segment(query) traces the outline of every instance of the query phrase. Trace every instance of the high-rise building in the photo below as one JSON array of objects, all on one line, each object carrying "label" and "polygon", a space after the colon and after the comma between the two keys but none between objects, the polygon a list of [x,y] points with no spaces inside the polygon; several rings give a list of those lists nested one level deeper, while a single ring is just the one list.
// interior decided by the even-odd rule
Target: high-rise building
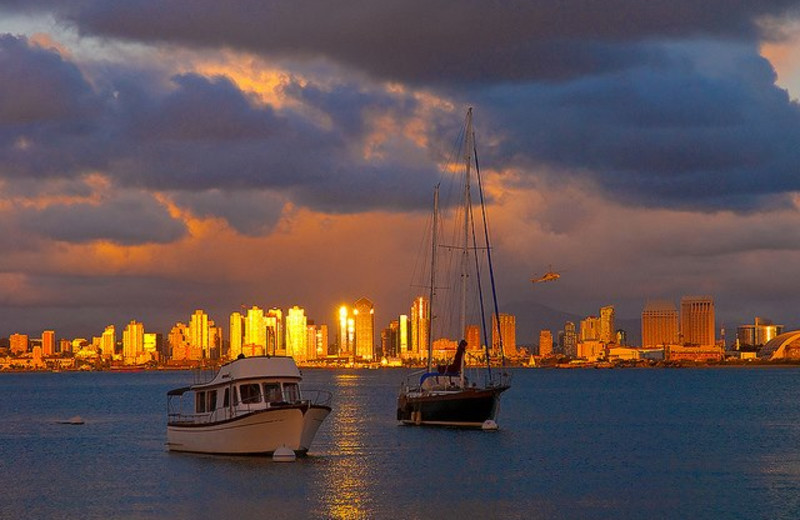
[{"label": "high-rise building", "polygon": [[594,316],[590,316],[580,321],[580,341],[600,341],[600,318]]},{"label": "high-rise building", "polygon": [[286,354],[294,358],[298,361],[305,361],[307,357],[307,320],[304,310],[298,306],[294,306],[289,309],[286,316]]},{"label": "high-rise building", "polygon": [[149,360],[159,361],[162,350],[163,337],[161,333],[144,333],[143,340],[143,352],[151,359]]},{"label": "high-rise building", "polygon": [[601,342],[608,343],[615,343],[615,312],[613,304],[612,306],[607,306],[601,307],[599,313],[600,325],[599,338]]},{"label": "high-rise building", "polygon": [[52,356],[56,353],[56,349],[55,332],[52,330],[47,330],[42,332],[41,342],[42,344],[42,352],[43,356]]},{"label": "high-rise building", "polygon": [[407,315],[400,315],[398,318],[398,355],[403,359],[408,359],[412,356],[409,351],[409,343],[410,345],[409,336],[409,326],[408,324],[409,320]]},{"label": "high-rise building", "polygon": [[211,344],[210,339],[210,325],[208,316],[203,310],[196,310],[190,318],[189,327],[189,340],[190,346],[199,348],[203,354],[203,358],[210,358],[209,352]]},{"label": "high-rise building", "polygon": [[539,355],[544,357],[553,355],[553,341],[552,332],[546,329],[540,330],[539,339]]},{"label": "high-rise building", "polygon": [[467,347],[468,350],[478,350],[482,348],[482,343],[481,338],[480,327],[477,325],[471,324],[473,325],[467,325],[464,338],[467,342],[468,346]]},{"label": "high-rise building", "polygon": [[713,298],[710,296],[686,296],[681,299],[681,328],[680,332],[683,337],[683,344],[688,345],[711,346],[715,345],[715,315]]},{"label": "high-rise building", "polygon": [[17,355],[27,353],[29,345],[29,340],[28,335],[16,333],[9,336],[9,344],[10,350],[13,354]]},{"label": "high-rise building", "polygon": [[571,321],[565,322],[562,338],[562,351],[564,355],[574,358],[577,358],[577,336],[575,323]]},{"label": "high-rise building", "polygon": [[502,339],[503,351],[503,355],[507,357],[513,357],[517,355],[516,342],[516,331],[515,316],[510,314],[500,313],[498,319],[493,313],[492,320],[492,348],[494,353],[499,353]]},{"label": "high-rise building", "polygon": [[168,336],[169,355],[172,360],[179,361],[185,361],[190,359],[190,354],[188,340],[188,328],[185,324],[178,322],[172,328]]},{"label": "high-rise building", "polygon": [[242,353],[242,349],[244,338],[245,320],[241,313],[237,312],[233,312],[230,316],[229,324],[230,326],[229,349],[229,353],[228,355],[230,359],[235,359]]},{"label": "high-rise building", "polygon": [[410,318],[410,332],[411,336],[410,349],[412,358],[421,359],[427,359],[430,339],[429,337],[430,325],[430,311],[428,299],[422,296],[418,296],[412,304]]},{"label": "high-rise building", "polygon": [[649,348],[674,344],[678,344],[678,312],[673,302],[664,300],[654,300],[646,303],[641,315],[642,337],[642,347]]},{"label": "high-rise building", "polygon": [[351,309],[344,305],[339,308],[338,318],[337,351],[337,356],[342,357],[353,357],[355,354],[355,321]]},{"label": "high-rise building", "polygon": [[286,355],[286,347],[284,341],[284,321],[283,312],[278,308],[273,308],[268,310],[265,316],[266,332],[266,344],[267,352],[272,352],[278,355]]},{"label": "high-rise building", "polygon": [[361,298],[354,303],[353,310],[355,329],[355,357],[365,360],[371,360],[374,356],[374,307],[372,302],[366,298]]},{"label": "high-rise building", "polygon": [[141,361],[141,357],[144,352],[144,324],[133,319],[126,327],[123,333],[123,360],[125,364],[137,364]]},{"label": "high-rise building", "polygon": [[[248,309],[245,324],[243,351],[248,356],[270,354],[275,354],[276,350],[267,350],[267,326],[263,309],[256,306],[251,307],[253,308]],[[272,348],[276,348],[273,344]]]},{"label": "high-rise building", "polygon": [[317,334],[318,327],[314,324],[313,320],[308,320],[306,327],[306,361],[312,361],[317,359],[317,350],[316,346]]},{"label": "high-rise building", "polygon": [[114,325],[108,325],[104,330],[100,342],[100,349],[102,353],[102,357],[106,359],[112,359],[116,352],[116,345],[117,339]]}]

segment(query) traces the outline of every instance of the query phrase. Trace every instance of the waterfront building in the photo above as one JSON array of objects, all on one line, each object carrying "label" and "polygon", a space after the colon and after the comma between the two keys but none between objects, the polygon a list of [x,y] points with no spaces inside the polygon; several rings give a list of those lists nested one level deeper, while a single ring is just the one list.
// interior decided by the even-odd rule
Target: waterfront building
[{"label": "waterfront building", "polygon": [[686,296],[681,299],[681,325],[680,332],[683,336],[682,343],[686,345],[711,346],[715,344],[715,315],[713,298],[710,296]]},{"label": "waterfront building", "polygon": [[615,310],[613,305],[601,307],[599,311],[599,338],[601,342],[608,343],[615,343]]},{"label": "waterfront building", "polygon": [[190,346],[201,349],[203,358],[210,358],[210,349],[211,345],[210,336],[210,330],[211,324],[208,316],[203,310],[196,310],[190,318],[189,327],[189,340]]},{"label": "waterfront building", "polygon": [[29,340],[28,335],[16,333],[9,336],[9,347],[12,354],[18,355],[22,354],[27,353],[29,345]]},{"label": "waterfront building", "polygon": [[397,353],[395,348],[397,340],[397,331],[399,324],[398,320],[394,320],[390,322],[389,326],[381,330],[381,349],[380,356],[387,358],[397,357]]},{"label": "waterfront building", "polygon": [[470,350],[480,350],[482,347],[482,343],[481,339],[480,328],[478,325],[473,324],[471,325],[467,325],[464,337],[468,344],[467,349]]},{"label": "waterfront building", "polygon": [[764,345],[774,338],[783,333],[784,325],[774,325],[771,320],[755,317],[754,324],[750,325],[742,325],[737,328],[737,348],[744,347],[759,347]]},{"label": "waterfront building", "polygon": [[553,341],[552,332],[547,329],[542,329],[539,334],[539,355],[543,357],[551,356],[553,353]]},{"label": "waterfront building", "polygon": [[139,364],[144,361],[142,357],[144,353],[144,324],[133,319],[126,327],[123,332],[123,360],[124,364],[129,365]]},{"label": "waterfront building", "polygon": [[[243,352],[246,356],[255,356],[267,354],[276,354],[275,350],[267,350],[267,330],[268,326],[265,317],[264,311],[256,305],[248,309],[245,320],[244,343],[242,348]],[[278,330],[276,325],[273,331]]]},{"label": "waterfront building", "polygon": [[503,347],[503,355],[506,357],[517,357],[516,338],[516,322],[514,314],[500,313],[499,316],[492,314],[492,349],[494,353],[499,354],[500,350],[501,338]]},{"label": "waterfront building", "polygon": [[564,325],[563,336],[562,353],[567,356],[573,358],[577,358],[577,340],[578,340],[575,323],[571,321],[566,321]]},{"label": "waterfront building", "polygon": [[641,316],[642,338],[642,347],[646,348],[660,346],[677,343],[679,338],[678,321],[678,312],[673,302],[665,300],[655,300],[646,302]]},{"label": "waterfront building", "polygon": [[143,338],[143,352],[149,360],[158,361],[160,360],[160,356],[162,339],[162,335],[159,333],[144,333]]},{"label": "waterfront building", "polygon": [[286,348],[284,340],[284,318],[282,310],[278,308],[270,308],[264,317],[264,322],[266,326],[266,331],[265,336],[266,340],[265,347],[267,353],[271,352],[277,355],[286,355]]},{"label": "waterfront building", "polygon": [[409,326],[409,320],[407,315],[400,315],[398,319],[398,351],[401,359],[410,359],[411,356],[409,350],[410,339]]},{"label": "waterfront building", "polygon": [[178,322],[171,329],[167,340],[170,352],[169,357],[175,361],[186,361],[190,359],[190,355],[188,337],[188,328],[184,323]]},{"label": "waterfront building", "polygon": [[585,359],[590,362],[594,362],[605,358],[605,344],[597,339],[580,341],[577,346],[577,357]]},{"label": "waterfront building", "polygon": [[427,359],[428,355],[430,323],[430,311],[429,300],[423,296],[419,296],[414,301],[411,308],[410,320],[410,324],[411,344],[410,342],[411,357],[418,359]]},{"label": "waterfront building", "polygon": [[46,357],[55,355],[56,351],[56,347],[55,332],[52,330],[47,330],[42,332],[41,342],[42,346],[42,354]]},{"label": "waterfront building", "polygon": [[337,352],[337,357],[352,357],[355,353],[355,321],[353,318],[351,310],[344,304],[339,309],[338,319]]},{"label": "waterfront building", "polygon": [[580,341],[584,342],[589,341],[600,341],[600,319],[595,316],[590,316],[580,321]]},{"label": "waterfront building", "polygon": [[308,320],[306,327],[306,361],[312,361],[318,359],[317,348],[317,333],[318,327],[314,324],[313,320]]},{"label": "waterfront building", "polygon": [[286,355],[293,357],[297,361],[304,362],[307,358],[307,320],[304,309],[295,306],[288,309],[286,317]]},{"label": "waterfront building", "polygon": [[113,358],[116,353],[116,347],[117,339],[114,325],[107,325],[105,328],[101,336],[99,347],[103,358],[109,360]]},{"label": "waterfront building", "polygon": [[718,362],[724,358],[724,348],[712,345],[695,346],[683,345],[665,345],[665,360],[670,361],[688,361],[697,363]]},{"label": "waterfront building", "polygon": [[614,335],[614,339],[613,343],[622,346],[627,346],[628,339],[627,338],[627,332],[623,329],[617,329]]},{"label": "waterfront building", "polygon": [[374,357],[374,307],[372,302],[366,298],[361,298],[354,303],[353,310],[355,330],[355,357],[364,360],[372,360]]},{"label": "waterfront building", "polygon": [[229,324],[229,359],[236,359],[242,352],[242,348],[244,340],[245,324],[245,319],[240,312],[234,312],[230,315]]},{"label": "waterfront building", "polygon": [[800,331],[796,330],[783,333],[773,338],[760,349],[758,353],[759,358],[770,360],[776,360],[780,359],[791,360],[800,360]]}]

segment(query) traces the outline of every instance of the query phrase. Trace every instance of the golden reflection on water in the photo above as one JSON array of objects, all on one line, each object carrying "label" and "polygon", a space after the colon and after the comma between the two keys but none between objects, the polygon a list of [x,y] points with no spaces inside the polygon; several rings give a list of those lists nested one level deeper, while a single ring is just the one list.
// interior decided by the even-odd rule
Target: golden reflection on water
[{"label": "golden reflection on water", "polygon": [[337,397],[335,407],[331,417],[331,435],[333,442],[333,448],[330,457],[330,463],[326,468],[323,485],[324,491],[323,505],[325,512],[324,516],[328,518],[370,518],[374,505],[371,497],[370,478],[374,470],[369,465],[369,459],[365,457],[366,443],[365,429],[362,424],[364,410],[359,408],[359,400],[356,394],[362,378],[356,374],[337,374],[334,379],[334,393]]}]

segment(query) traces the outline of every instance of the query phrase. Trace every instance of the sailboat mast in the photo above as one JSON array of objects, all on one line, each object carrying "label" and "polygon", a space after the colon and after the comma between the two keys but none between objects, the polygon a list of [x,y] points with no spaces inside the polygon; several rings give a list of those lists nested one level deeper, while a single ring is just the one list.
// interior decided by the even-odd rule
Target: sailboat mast
[{"label": "sailboat mast", "polygon": [[465,166],[465,178],[463,199],[464,205],[464,228],[461,270],[461,301],[460,330],[459,334],[466,334],[467,292],[467,283],[469,264],[469,252],[470,210],[471,205],[470,186],[472,155],[472,140],[473,136],[472,119],[472,107],[470,107],[467,112],[466,128],[465,133],[465,150],[464,154]]},{"label": "sailboat mast", "polygon": [[438,243],[439,190],[439,183],[434,188],[434,201],[432,225],[432,240],[431,265],[430,286],[428,312],[428,348],[427,371],[429,374],[432,370],[432,345],[433,341],[432,336],[433,331],[434,307],[434,300],[436,293],[436,263]]}]

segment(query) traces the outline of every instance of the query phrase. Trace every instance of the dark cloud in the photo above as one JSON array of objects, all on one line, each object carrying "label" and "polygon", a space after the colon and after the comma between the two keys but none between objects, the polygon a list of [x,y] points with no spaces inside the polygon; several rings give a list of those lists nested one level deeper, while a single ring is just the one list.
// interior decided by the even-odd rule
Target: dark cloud
[{"label": "dark cloud", "polygon": [[[386,78],[410,82],[524,80],[534,78],[561,78],[621,69],[647,58],[626,46],[632,42],[704,36],[751,40],[763,35],[762,18],[780,16],[797,7],[798,0],[710,0],[703,2],[688,0],[613,0],[609,1],[569,0],[545,2],[518,0],[499,3],[479,0],[426,2],[421,0],[380,2],[354,1],[333,3],[317,0],[286,2],[251,0],[230,4],[213,0],[198,0],[191,3],[144,0],[121,2],[89,0],[66,3],[40,0],[25,4],[24,10],[45,9],[74,24],[82,34],[149,42],[171,42],[200,47],[233,47],[277,56],[322,57]],[[21,9],[18,1],[5,1],[9,8]]]},{"label": "dark cloud", "polygon": [[262,190],[227,190],[213,189],[200,192],[176,192],[172,194],[173,200],[178,206],[191,211],[193,215],[200,217],[222,217],[235,229],[245,235],[256,236],[268,233],[279,220],[286,198],[275,193]]},{"label": "dark cloud", "polygon": [[30,208],[21,209],[14,213],[19,220],[19,226],[26,231],[52,240],[79,243],[101,240],[105,240],[124,245],[134,245],[146,243],[167,243],[177,240],[186,234],[186,228],[182,221],[172,218],[165,207],[145,193],[123,193],[98,203],[52,204],[42,209]]}]

